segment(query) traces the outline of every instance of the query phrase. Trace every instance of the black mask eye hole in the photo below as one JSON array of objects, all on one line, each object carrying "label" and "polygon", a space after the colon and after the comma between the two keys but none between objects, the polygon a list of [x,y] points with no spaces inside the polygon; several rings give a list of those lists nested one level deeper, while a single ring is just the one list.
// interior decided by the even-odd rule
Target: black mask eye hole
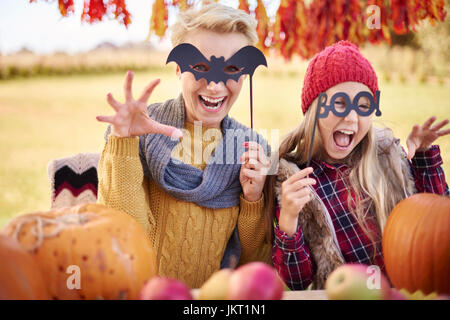
[{"label": "black mask eye hole", "polygon": [[228,74],[236,74],[242,71],[245,68],[240,68],[234,65],[229,65],[224,68],[224,72]]},{"label": "black mask eye hole", "polygon": [[198,72],[208,72],[210,69],[209,65],[208,65],[205,63],[198,63],[194,65],[190,65],[190,68]]}]

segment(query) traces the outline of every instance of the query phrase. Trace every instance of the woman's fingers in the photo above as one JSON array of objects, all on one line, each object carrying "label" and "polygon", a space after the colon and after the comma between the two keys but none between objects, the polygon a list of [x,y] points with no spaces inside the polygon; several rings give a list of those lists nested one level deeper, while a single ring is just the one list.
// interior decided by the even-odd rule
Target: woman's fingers
[{"label": "woman's fingers", "polygon": [[138,101],[143,103],[147,103],[148,100],[155,87],[160,83],[160,79],[155,79],[157,80],[152,81],[144,90],[143,94],[141,96]]},{"label": "woman's fingers", "polygon": [[96,119],[100,122],[105,122],[107,123],[114,124],[115,117],[113,116],[97,116]]},{"label": "woman's fingers", "polygon": [[151,119],[149,121],[149,126],[147,134],[148,133],[157,133],[161,134],[177,139],[181,138],[183,135],[182,131],[175,127],[162,124],[158,122]]},{"label": "woman's fingers", "polygon": [[242,144],[249,150],[243,154],[243,162],[248,159],[254,159],[260,161],[263,165],[267,166],[270,164],[270,160],[265,154],[264,149],[261,145],[254,141],[249,141]]},{"label": "woman's fingers", "polygon": [[120,108],[121,106],[121,104],[114,99],[111,93],[108,93],[107,96],[107,101],[108,103],[117,113]]},{"label": "woman's fingers", "polygon": [[124,90],[125,98],[127,102],[132,100],[133,99],[132,94],[132,87],[133,73],[132,71],[128,71],[126,75],[124,86]]}]

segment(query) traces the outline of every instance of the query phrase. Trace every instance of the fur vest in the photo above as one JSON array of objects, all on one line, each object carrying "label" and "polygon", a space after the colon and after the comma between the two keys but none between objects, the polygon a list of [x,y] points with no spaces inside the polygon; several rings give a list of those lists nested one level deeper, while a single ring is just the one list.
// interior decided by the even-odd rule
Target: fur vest
[{"label": "fur vest", "polygon": [[[305,241],[309,247],[312,257],[317,267],[313,282],[313,289],[323,289],[328,276],[332,271],[345,262],[337,240],[337,238],[331,218],[324,204],[312,188],[314,198],[306,204],[299,215],[299,224],[301,225]],[[388,131],[380,129],[376,129],[375,134],[375,139],[377,146],[377,156],[382,166],[394,180],[393,187],[397,189],[392,191],[402,194],[406,197],[416,193],[415,183],[411,173],[410,166],[402,149],[399,143],[399,139],[394,139]],[[284,159],[280,159],[275,189],[278,204],[281,208],[281,183],[292,175],[300,170],[297,165]]]}]

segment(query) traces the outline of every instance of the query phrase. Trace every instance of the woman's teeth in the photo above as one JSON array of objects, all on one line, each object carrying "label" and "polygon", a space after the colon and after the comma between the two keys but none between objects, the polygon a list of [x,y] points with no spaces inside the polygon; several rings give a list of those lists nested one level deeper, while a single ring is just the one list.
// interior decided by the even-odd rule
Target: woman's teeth
[{"label": "woman's teeth", "polygon": [[200,95],[200,100],[203,106],[207,109],[214,110],[220,108],[223,102],[226,97],[214,98],[212,98]]}]

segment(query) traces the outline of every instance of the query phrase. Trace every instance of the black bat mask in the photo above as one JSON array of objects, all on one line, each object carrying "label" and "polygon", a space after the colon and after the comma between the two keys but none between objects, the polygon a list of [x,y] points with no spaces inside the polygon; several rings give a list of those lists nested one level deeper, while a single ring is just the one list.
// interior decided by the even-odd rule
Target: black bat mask
[{"label": "black bat mask", "polygon": [[237,82],[241,75],[248,74],[250,79],[250,99],[251,127],[253,130],[253,114],[252,91],[252,76],[255,70],[259,65],[263,65],[267,67],[267,62],[264,55],[260,50],[253,46],[246,46],[237,51],[233,56],[226,60],[223,56],[218,58],[212,55],[210,61],[194,46],[188,43],[182,43],[172,49],[167,59],[166,64],[173,61],[177,63],[182,73],[187,71],[192,73],[197,81],[201,79],[206,79],[207,83],[212,82],[218,83],[223,82],[225,85],[229,78]]},{"label": "black bat mask", "polygon": [[223,56],[218,58],[212,55],[210,61],[194,46],[188,43],[183,43],[172,49],[167,59],[166,64],[172,61],[177,63],[182,73],[187,71],[192,73],[197,81],[204,78],[208,83],[212,81],[216,83],[222,82],[226,83],[229,78],[237,82],[242,74],[246,74],[253,75],[255,69],[260,65],[268,66],[266,60],[262,52],[253,46],[246,46],[237,51],[233,56],[226,60]]}]

